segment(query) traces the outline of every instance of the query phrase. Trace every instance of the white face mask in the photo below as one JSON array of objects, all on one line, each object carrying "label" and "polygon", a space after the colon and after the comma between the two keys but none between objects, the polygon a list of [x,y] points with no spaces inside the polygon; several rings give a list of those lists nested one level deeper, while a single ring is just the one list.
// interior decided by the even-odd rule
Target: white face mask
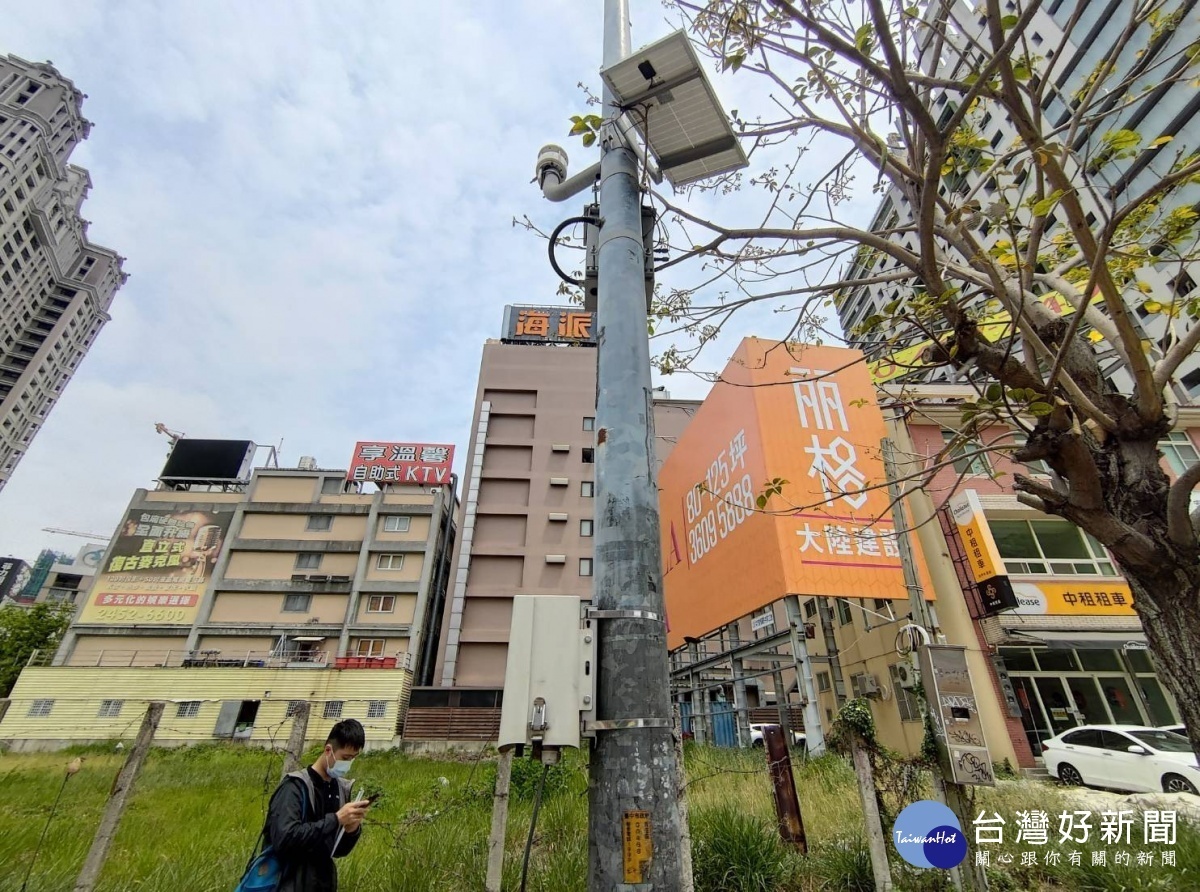
[{"label": "white face mask", "polygon": [[335,759],[333,765],[327,770],[332,777],[338,778],[342,778],[348,775],[354,760],[341,760]]}]

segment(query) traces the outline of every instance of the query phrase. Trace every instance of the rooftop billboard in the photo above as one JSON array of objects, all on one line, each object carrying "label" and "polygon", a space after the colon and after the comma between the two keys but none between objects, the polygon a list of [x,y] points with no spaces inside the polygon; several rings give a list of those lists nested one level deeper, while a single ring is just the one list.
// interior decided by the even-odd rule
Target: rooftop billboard
[{"label": "rooftop billboard", "polygon": [[[665,592],[672,648],[686,636],[699,636],[787,595],[907,599],[879,444],[887,432],[868,369],[857,350],[781,343],[751,338],[743,341],[670,455],[659,476]],[[774,479],[787,481],[761,510],[756,503]]]}]

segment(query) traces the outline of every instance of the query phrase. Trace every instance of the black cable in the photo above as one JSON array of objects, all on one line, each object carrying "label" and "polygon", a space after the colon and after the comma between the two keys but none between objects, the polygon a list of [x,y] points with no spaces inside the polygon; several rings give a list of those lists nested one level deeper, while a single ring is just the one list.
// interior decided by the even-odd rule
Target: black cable
[{"label": "black cable", "polygon": [[543,763],[543,770],[536,790],[530,827],[525,847],[522,868],[520,892],[526,892],[526,887],[528,872],[528,867],[533,839],[545,783],[550,767],[550,763]]},{"label": "black cable", "polygon": [[596,222],[594,218],[583,216],[575,216],[563,220],[551,233],[548,244],[548,254],[550,263],[553,269],[560,278],[569,285],[580,287],[584,285],[583,280],[573,278],[562,271],[555,258],[555,249],[559,235],[568,226],[581,223],[594,225]]}]

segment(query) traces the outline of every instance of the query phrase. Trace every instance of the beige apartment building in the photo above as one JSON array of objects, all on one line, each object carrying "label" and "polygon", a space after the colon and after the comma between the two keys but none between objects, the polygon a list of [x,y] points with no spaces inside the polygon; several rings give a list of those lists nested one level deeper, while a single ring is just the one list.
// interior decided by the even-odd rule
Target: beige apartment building
[{"label": "beige apartment building", "polygon": [[[415,690],[405,736],[436,738],[487,735],[497,720],[506,662],[514,595],[571,595],[590,598],[593,560],[596,353],[590,314],[568,307],[508,307],[504,337],[484,344],[463,481],[462,508],[439,644],[436,686]],[[698,404],[657,393],[653,402],[658,458],[661,463]]]},{"label": "beige apartment building", "polygon": [[0,56],[0,490],[6,482],[105,322],[115,293],[126,279],[119,254],[89,242],[80,210],[91,184],[87,171],[67,162],[76,145],[87,137],[91,125],[82,115],[83,94],[49,64],[33,63],[11,56]]},{"label": "beige apartment building", "polygon": [[[137,489],[105,555],[102,568],[56,655],[33,661],[20,678],[0,730],[0,739],[39,742],[109,738],[131,721],[124,707],[164,698],[174,702],[170,732],[157,738],[166,742],[229,737],[272,740],[302,698],[314,704],[309,736],[318,737],[339,717],[362,718],[374,745],[393,742],[414,676],[432,666],[434,642],[425,635],[431,617],[440,611],[454,529],[454,485],[355,482],[345,470],[321,469],[309,458],[298,468],[259,467],[244,475],[163,477],[157,490]],[[252,456],[254,445],[239,441],[201,441],[235,446]]]}]

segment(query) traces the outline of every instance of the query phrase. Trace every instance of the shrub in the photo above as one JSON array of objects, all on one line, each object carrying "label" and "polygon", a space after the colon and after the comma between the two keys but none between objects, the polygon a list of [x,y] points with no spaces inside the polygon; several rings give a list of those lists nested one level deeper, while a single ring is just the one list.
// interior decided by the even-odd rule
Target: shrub
[{"label": "shrub", "polygon": [[696,892],[775,892],[790,871],[790,857],[777,835],[776,829],[761,819],[725,806],[697,815],[692,827],[693,861]]}]

